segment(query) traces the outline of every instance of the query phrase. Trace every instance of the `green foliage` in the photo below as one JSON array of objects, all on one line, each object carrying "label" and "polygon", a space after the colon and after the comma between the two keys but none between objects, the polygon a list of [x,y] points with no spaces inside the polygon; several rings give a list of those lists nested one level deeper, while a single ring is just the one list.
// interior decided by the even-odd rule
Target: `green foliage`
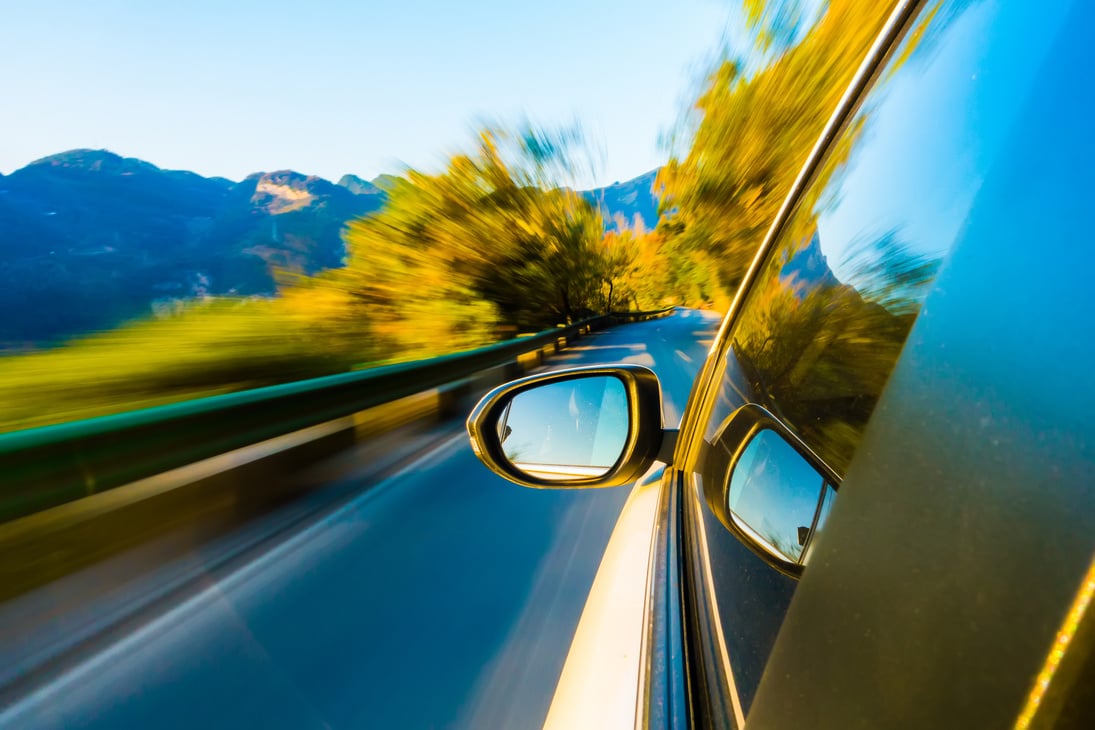
[{"label": "green foliage", "polygon": [[0,359],[0,431],[32,427],[349,370],[353,365],[389,355],[362,327],[347,327],[342,317],[345,303],[312,291],[307,297],[296,292],[277,300],[214,300],[192,304],[173,316],[148,320],[70,342],[66,346],[38,353]]}]

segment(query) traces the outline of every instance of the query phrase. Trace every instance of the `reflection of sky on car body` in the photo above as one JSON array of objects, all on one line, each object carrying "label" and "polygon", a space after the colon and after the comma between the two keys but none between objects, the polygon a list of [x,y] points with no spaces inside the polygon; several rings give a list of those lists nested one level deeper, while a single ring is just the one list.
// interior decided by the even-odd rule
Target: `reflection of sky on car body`
[{"label": "reflection of sky on car body", "polygon": [[[841,281],[856,286],[849,255],[857,242],[875,239],[897,229],[897,237],[916,254],[940,259],[952,248],[983,180],[977,173],[999,156],[1025,98],[1015,90],[1027,88],[1047,48],[1026,48],[1027,56],[1005,64],[997,56],[1014,51],[1005,44],[991,44],[984,30],[1002,10],[995,2],[975,3],[950,21],[940,38],[928,38],[910,55],[902,72],[882,81],[883,103],[876,102],[858,114],[868,116],[865,129],[835,190],[829,190],[817,208],[820,239],[830,267]],[[1050,27],[1059,23],[1061,8],[1030,5],[1006,9],[1010,16],[999,21],[1027,28]],[[924,164],[925,149],[933,150],[931,160],[947,160],[947,166]],[[1040,42],[1053,37],[1050,33],[1034,32],[1029,35]]]},{"label": "reflection of sky on car body", "polygon": [[505,424],[511,431],[504,443],[505,454],[513,461],[538,464],[610,467],[620,455],[628,432],[627,397],[622,382],[613,377],[589,377],[554,383],[524,392],[514,398]]}]

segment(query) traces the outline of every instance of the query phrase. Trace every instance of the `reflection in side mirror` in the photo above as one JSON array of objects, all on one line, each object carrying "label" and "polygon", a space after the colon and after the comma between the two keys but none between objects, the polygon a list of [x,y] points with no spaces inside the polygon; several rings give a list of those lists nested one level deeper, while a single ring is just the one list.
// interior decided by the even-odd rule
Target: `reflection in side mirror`
[{"label": "reflection in side mirror", "polygon": [[503,385],[485,396],[470,416],[467,425],[473,449],[482,461],[495,472],[521,485],[539,487],[593,487],[614,486],[636,480],[659,457],[663,439],[660,386],[653,372],[639,365],[583,367],[537,375]]},{"label": "reflection in side mirror", "polygon": [[736,526],[758,546],[785,563],[800,567],[808,559],[810,548],[826,518],[836,492],[829,480],[780,434],[770,428],[760,428],[747,443],[731,469],[727,494],[729,512]]},{"label": "reflection in side mirror", "polygon": [[623,382],[614,376],[604,375],[555,382],[518,393],[507,405],[499,422],[499,435],[506,458],[524,473],[548,480],[604,476],[623,453],[629,430],[627,394]]}]

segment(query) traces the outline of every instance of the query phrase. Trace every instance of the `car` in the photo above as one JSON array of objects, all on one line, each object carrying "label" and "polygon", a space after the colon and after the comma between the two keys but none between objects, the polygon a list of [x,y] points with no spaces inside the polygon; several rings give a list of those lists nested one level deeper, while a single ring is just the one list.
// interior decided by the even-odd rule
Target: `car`
[{"label": "car", "polygon": [[663,463],[657,600],[650,601],[645,662],[638,689],[640,722],[647,727],[866,728],[1095,727],[1095,417],[1095,329],[1092,325],[1095,134],[1095,6],[1081,1],[1040,2],[898,2],[765,236],[701,370],[680,423],[665,425],[657,376],[642,365],[622,364],[548,372],[508,383],[487,394],[468,418],[468,433],[478,458],[511,481],[532,488],[596,488],[630,483]]}]

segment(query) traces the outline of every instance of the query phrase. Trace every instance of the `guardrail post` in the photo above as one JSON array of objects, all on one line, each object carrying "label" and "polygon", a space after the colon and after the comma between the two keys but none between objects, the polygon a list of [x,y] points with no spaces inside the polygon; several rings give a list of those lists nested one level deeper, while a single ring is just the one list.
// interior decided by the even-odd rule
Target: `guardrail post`
[{"label": "guardrail post", "polygon": [[465,405],[471,390],[469,380],[462,380],[457,383],[439,388],[438,409],[438,419],[443,420],[455,417],[466,410]]}]

